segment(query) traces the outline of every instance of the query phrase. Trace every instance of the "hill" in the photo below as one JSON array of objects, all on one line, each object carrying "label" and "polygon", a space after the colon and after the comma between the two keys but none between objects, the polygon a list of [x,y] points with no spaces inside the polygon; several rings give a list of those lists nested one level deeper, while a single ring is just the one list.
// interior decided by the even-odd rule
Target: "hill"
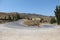
[{"label": "hill", "polygon": [[0,24],[1,22],[10,21],[15,21],[21,19],[27,19],[36,18],[40,18],[44,20],[42,21],[49,22],[50,22],[51,18],[55,16],[48,16],[37,14],[24,13],[12,12],[7,13],[9,12],[0,12]]}]

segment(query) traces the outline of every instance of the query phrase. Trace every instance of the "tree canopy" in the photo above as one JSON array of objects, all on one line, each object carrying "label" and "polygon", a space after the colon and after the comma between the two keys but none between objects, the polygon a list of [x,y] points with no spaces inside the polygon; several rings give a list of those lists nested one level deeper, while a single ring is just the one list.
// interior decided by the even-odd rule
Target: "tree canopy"
[{"label": "tree canopy", "polygon": [[55,12],[56,20],[57,18],[57,23],[60,24],[60,6],[56,6],[56,8],[54,12]]}]

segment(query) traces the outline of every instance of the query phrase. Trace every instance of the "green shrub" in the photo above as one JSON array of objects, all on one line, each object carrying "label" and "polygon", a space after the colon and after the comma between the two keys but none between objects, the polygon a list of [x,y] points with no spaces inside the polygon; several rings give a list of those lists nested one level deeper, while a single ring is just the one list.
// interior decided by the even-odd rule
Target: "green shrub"
[{"label": "green shrub", "polygon": [[51,18],[50,22],[51,24],[56,23],[56,19],[55,18]]}]

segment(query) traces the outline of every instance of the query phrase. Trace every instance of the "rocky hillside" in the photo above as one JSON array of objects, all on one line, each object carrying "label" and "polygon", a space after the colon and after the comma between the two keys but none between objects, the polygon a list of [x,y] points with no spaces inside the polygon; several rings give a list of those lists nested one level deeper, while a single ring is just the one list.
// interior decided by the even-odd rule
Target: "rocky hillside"
[{"label": "rocky hillside", "polygon": [[0,22],[4,21],[2,22],[7,21],[14,21],[20,19],[27,19],[36,18],[40,18],[45,22],[50,22],[51,18],[55,16],[48,16],[40,15],[36,14],[24,13],[13,12],[7,13],[9,12],[0,12]]}]

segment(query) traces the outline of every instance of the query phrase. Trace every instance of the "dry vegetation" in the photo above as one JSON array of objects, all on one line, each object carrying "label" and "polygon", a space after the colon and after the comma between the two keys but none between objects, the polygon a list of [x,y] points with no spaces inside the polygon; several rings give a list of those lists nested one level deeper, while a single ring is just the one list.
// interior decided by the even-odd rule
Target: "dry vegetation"
[{"label": "dry vegetation", "polygon": [[[9,13],[5,12],[0,12],[0,23],[11,22],[12,21],[16,21],[20,19],[27,19],[31,20],[32,18],[36,18],[36,17],[41,19],[41,20],[40,24],[42,22],[42,23],[46,22],[49,23],[51,18],[54,16],[47,16],[35,14],[28,14],[24,13],[12,12]],[[28,25],[32,24],[30,25],[39,25],[39,22],[35,21],[37,22],[33,21],[31,22],[29,22],[26,24],[31,23]],[[44,20],[42,20],[42,19],[43,19]]]},{"label": "dry vegetation", "polygon": [[25,20],[24,23],[25,24],[29,26],[39,26],[40,24],[40,22],[36,20],[35,21],[31,20]]}]

